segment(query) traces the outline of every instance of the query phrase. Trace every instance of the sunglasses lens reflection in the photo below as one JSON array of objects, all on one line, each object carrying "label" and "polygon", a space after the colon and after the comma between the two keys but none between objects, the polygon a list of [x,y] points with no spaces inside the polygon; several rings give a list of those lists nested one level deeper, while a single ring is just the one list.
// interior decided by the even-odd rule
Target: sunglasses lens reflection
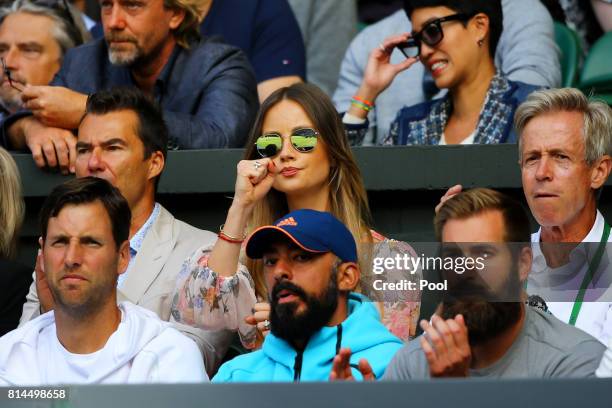
[{"label": "sunglasses lens reflection", "polygon": [[280,151],[282,147],[282,140],[280,136],[276,135],[265,135],[258,138],[256,142],[256,147],[259,154],[263,157],[271,157],[276,155],[278,151]]},{"label": "sunglasses lens reflection", "polygon": [[301,152],[308,152],[313,150],[317,143],[317,132],[313,129],[305,128],[296,130],[291,136],[290,140],[295,149]]}]

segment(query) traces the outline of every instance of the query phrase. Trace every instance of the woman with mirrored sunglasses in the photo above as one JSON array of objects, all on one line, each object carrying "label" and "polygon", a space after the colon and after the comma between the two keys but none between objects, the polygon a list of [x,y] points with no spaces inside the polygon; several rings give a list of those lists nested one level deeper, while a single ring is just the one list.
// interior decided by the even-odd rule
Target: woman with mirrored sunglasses
[{"label": "woman with mirrored sunglasses", "polygon": [[[244,159],[238,163],[234,198],[218,240],[213,247],[205,247],[197,251],[189,262],[194,266],[179,283],[173,306],[173,316],[184,323],[192,324],[193,318],[207,308],[206,294],[199,289],[207,286],[198,282],[203,278],[236,276],[236,271],[248,269],[254,281],[258,302],[249,304],[246,298],[240,300],[247,309],[242,308],[240,318],[245,319],[265,335],[269,329],[268,318],[270,307],[267,303],[268,294],[263,275],[263,263],[245,259],[240,243],[247,234],[262,225],[270,225],[290,211],[307,208],[330,212],[347,226],[358,242],[365,243],[359,249],[363,287],[369,278],[365,275],[372,258],[385,250],[385,256],[404,255],[416,256],[413,250],[405,243],[390,240],[371,230],[370,211],[360,171],[356,163],[337,112],[328,96],[315,86],[307,84],[297,84],[277,91],[264,101],[255,122]],[[393,332],[406,340],[415,334],[420,304],[420,293],[413,291],[400,300],[384,305],[384,321]],[[241,333],[241,340],[246,347],[253,347],[256,343],[253,332]],[[420,272],[406,278],[419,280]]]},{"label": "woman with mirrored sunglasses", "polygon": [[[391,83],[395,77],[418,61],[430,72],[437,88],[448,91],[442,97],[418,105],[402,108],[398,113],[383,144],[403,145],[410,144],[479,144],[516,143],[516,136],[512,128],[512,120],[515,109],[526,97],[539,87],[509,80],[494,66],[494,55],[503,28],[501,0],[404,0],[404,7],[413,25],[414,32],[390,37],[371,52],[361,85],[348,112],[344,116],[343,121],[350,139],[358,143],[367,131],[367,113],[374,105],[376,99]],[[391,53],[396,49],[407,58],[397,65],[390,62]]]}]

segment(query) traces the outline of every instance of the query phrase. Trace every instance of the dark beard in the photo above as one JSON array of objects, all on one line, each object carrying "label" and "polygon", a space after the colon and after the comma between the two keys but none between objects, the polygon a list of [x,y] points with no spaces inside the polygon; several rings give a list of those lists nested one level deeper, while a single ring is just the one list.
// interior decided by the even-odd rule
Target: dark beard
[{"label": "dark beard", "polygon": [[446,319],[452,319],[458,314],[462,314],[465,320],[468,331],[469,342],[472,346],[480,344],[494,338],[517,322],[521,316],[521,305],[520,298],[521,290],[518,275],[518,267],[513,265],[507,280],[503,286],[502,293],[493,293],[477,279],[471,280],[463,280],[453,287],[450,287],[443,300],[441,318]]},{"label": "dark beard", "polygon": [[[276,284],[273,288],[271,296],[271,306],[270,319],[271,331],[275,336],[285,340],[293,345],[306,342],[315,333],[327,324],[336,310],[338,303],[338,291],[336,279],[336,273],[333,273],[326,291],[318,297],[309,295],[300,287],[288,281],[282,281]],[[284,304],[278,304],[278,293],[282,290],[288,290],[301,299],[306,305],[306,310],[299,314],[295,311],[299,305],[295,302]]]}]

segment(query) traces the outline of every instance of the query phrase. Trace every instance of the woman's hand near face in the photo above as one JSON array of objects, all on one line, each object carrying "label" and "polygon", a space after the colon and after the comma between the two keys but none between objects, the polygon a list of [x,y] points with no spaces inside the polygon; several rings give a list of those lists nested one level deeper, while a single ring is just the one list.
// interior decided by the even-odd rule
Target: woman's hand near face
[{"label": "woman's hand near face", "polygon": [[[391,64],[391,56],[396,46],[410,38],[410,34],[405,34],[397,35],[386,38],[378,47],[371,51],[366,67],[361,85],[357,93],[358,97],[373,102],[391,83],[396,76],[401,72],[407,69],[418,61],[418,57],[405,59],[401,62],[396,64]],[[365,118],[368,114],[362,109],[352,106],[348,112],[356,116]]]},{"label": "woman's hand near face", "polygon": [[220,238],[216,241],[208,261],[208,266],[219,275],[229,277],[234,275],[238,269],[241,246],[240,240],[245,237],[245,230],[254,205],[268,193],[273,184],[276,173],[276,168],[272,160],[268,158],[264,158],[256,160],[243,160],[238,163],[234,200],[228,212],[223,229],[224,236],[238,240],[233,242]]},{"label": "woman's hand near face", "polygon": [[244,209],[249,210],[268,193],[272,186],[276,173],[276,168],[273,161],[269,158],[264,158],[256,160],[243,160],[238,163],[234,199],[231,207],[238,207]]}]

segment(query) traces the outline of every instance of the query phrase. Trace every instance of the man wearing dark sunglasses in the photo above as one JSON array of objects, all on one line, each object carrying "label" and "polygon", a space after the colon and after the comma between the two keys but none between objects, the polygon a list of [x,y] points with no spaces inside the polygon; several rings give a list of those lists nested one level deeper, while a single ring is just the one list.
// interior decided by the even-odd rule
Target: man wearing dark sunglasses
[{"label": "man wearing dark sunglasses", "polygon": [[101,0],[101,9],[104,37],[74,50],[67,55],[60,71],[50,87],[29,87],[22,92],[26,108],[31,110],[34,117],[15,116],[6,120],[3,129],[13,148],[29,147],[39,167],[59,165],[62,170],[73,170],[74,154],[74,140],[55,140],[47,135],[58,129],[75,130],[83,116],[88,95],[101,90],[121,86],[136,87],[156,100],[164,110],[164,118],[170,130],[169,148],[201,148],[242,147],[258,105],[255,78],[244,54],[237,49],[207,38],[201,39],[198,30],[204,11],[205,2],[191,2],[184,0]]},{"label": "man wearing dark sunglasses", "polygon": [[[561,77],[557,50],[554,39],[553,21],[546,9],[538,0],[502,0],[503,16],[503,29],[495,57],[495,65],[512,80],[540,86],[555,87],[559,85]],[[346,52],[342,65],[339,82],[333,100],[339,112],[346,112],[362,81],[370,52],[386,38],[395,34],[412,31],[412,25],[404,10],[400,10],[392,15],[366,28],[357,35]],[[388,133],[391,124],[401,106],[412,106],[428,100],[424,87],[425,67],[421,64],[415,64],[408,70],[399,74],[385,91],[379,97],[373,110],[369,112],[369,131],[364,144],[380,143]],[[407,59],[398,49],[391,53],[391,63],[397,64]],[[442,30],[449,24],[455,23],[441,23]]]},{"label": "man wearing dark sunglasses", "polygon": [[4,8],[0,11],[0,62],[2,66],[0,93],[0,120],[5,116],[14,113],[23,107],[22,92],[26,85],[47,85],[59,69],[65,52],[72,47],[82,44],[84,35],[74,21],[71,14],[57,1],[55,5],[47,1],[19,1],[13,3],[10,7]]}]

